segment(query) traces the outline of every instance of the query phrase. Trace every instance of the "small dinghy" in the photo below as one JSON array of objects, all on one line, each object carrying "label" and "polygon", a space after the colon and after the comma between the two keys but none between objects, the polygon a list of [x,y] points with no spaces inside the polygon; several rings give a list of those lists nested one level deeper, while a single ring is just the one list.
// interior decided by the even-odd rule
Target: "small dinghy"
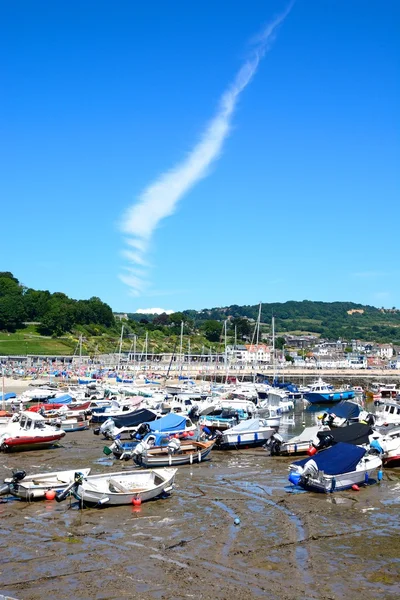
[{"label": "small dinghy", "polygon": [[[366,453],[366,449],[355,445],[339,442],[333,446],[315,455],[311,458],[306,458],[289,465],[289,481],[293,484],[308,490],[319,492],[331,492],[350,488],[354,485],[368,483],[372,473],[381,469],[382,461],[379,456]],[[380,479],[380,473],[377,478]]]},{"label": "small dinghy", "polygon": [[217,440],[199,442],[201,441],[180,441],[179,439],[173,438],[165,445],[156,446],[150,447],[144,442],[139,443],[133,451],[133,461],[140,466],[147,467],[154,467],[175,466],[188,464],[199,463],[207,458]]},{"label": "small dinghy", "polygon": [[[46,491],[53,490],[58,493],[64,490],[73,483],[76,470],[54,472],[40,473],[27,476],[25,471],[14,471],[12,477],[5,479],[3,485],[0,486],[0,495],[6,495],[10,494],[24,500],[45,499]],[[86,477],[90,472],[90,468],[80,470]]]},{"label": "small dinghy", "polygon": [[103,506],[132,504],[136,500],[142,502],[156,498],[173,490],[175,476],[177,469],[163,468],[165,469],[126,471],[96,475],[83,476],[82,473],[75,473],[75,482],[55,497],[57,501],[62,501],[71,493],[85,505]]}]

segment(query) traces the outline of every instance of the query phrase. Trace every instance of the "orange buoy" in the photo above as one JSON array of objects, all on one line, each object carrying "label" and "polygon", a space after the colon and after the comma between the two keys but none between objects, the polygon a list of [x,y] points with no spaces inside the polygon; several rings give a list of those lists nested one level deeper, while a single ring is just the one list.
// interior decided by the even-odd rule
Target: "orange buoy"
[{"label": "orange buoy", "polygon": [[50,490],[52,489],[45,491],[45,498],[48,500],[54,500],[56,496],[56,494],[55,490]]},{"label": "orange buoy", "polygon": [[355,491],[359,491],[360,489],[358,485],[357,484],[353,484],[351,488],[351,489]]},{"label": "orange buoy", "polygon": [[140,506],[142,502],[140,497],[133,497],[132,500],[132,504],[135,506]]}]

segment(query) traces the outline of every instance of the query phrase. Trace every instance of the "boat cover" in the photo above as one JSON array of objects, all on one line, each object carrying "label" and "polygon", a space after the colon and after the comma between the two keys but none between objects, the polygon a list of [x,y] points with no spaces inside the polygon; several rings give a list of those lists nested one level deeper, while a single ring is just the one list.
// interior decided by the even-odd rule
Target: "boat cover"
[{"label": "boat cover", "polygon": [[354,423],[344,427],[336,428],[330,431],[320,431],[316,434],[320,440],[323,441],[329,436],[334,439],[332,443],[345,442],[349,444],[361,445],[369,443],[369,436],[373,433],[373,429],[369,425],[362,423]]},{"label": "boat cover", "polygon": [[186,426],[186,416],[178,415],[174,413],[170,413],[165,416],[155,421],[149,423],[150,429],[153,431],[169,431],[184,430]]},{"label": "boat cover", "polygon": [[134,427],[141,424],[145,422],[150,422],[156,419],[157,414],[155,412],[148,409],[138,409],[122,415],[117,416],[119,417],[109,417],[113,419],[113,420],[117,428],[128,427]]},{"label": "boat cover", "polygon": [[[320,430],[321,432],[321,427],[317,425],[318,426],[307,427],[298,435],[288,440],[286,443],[291,445],[293,444],[297,444],[310,441],[314,439]],[[328,429],[323,433],[329,434],[332,432]]]},{"label": "boat cover", "polygon": [[73,399],[72,398],[70,395],[66,394],[63,395],[58,397],[53,398],[55,399],[57,403],[62,404],[67,404],[71,403]]},{"label": "boat cover", "polygon": [[366,449],[358,446],[349,444],[343,442],[339,442],[333,446],[314,455],[312,459],[307,458],[294,462],[293,465],[304,467],[309,460],[313,460],[317,465],[318,469],[329,475],[337,475],[350,472],[355,471],[358,463],[366,453]]},{"label": "boat cover", "polygon": [[237,425],[224,431],[224,434],[237,434],[244,433],[250,431],[255,431],[259,430],[260,426],[259,418],[250,419],[244,420]]},{"label": "boat cover", "polygon": [[340,418],[349,419],[357,418],[362,410],[362,408],[357,403],[353,402],[346,401],[342,401],[333,407],[326,410],[327,414],[333,414]]},{"label": "boat cover", "polygon": [[5,401],[11,399],[16,398],[16,393],[12,392],[8,392],[10,393],[5,393],[3,398],[3,394],[0,394],[0,401]]}]

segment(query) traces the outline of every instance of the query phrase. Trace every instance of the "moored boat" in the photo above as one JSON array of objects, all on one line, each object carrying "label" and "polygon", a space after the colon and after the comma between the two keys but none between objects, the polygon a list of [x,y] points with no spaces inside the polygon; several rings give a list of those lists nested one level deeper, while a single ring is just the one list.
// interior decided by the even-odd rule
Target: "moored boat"
[{"label": "moored boat", "polygon": [[[44,499],[47,491],[52,490],[58,493],[64,490],[68,486],[73,483],[76,470],[68,470],[55,472],[41,473],[26,476],[25,471],[17,471],[13,472],[13,476],[5,479],[3,484],[0,488],[0,495],[9,494],[24,500]],[[81,473],[85,476],[89,475],[91,468],[81,469]]]},{"label": "moored boat", "polygon": [[216,440],[204,441],[193,441],[195,440],[181,441],[175,438],[167,442],[167,445],[162,445],[150,447],[144,442],[139,443],[133,451],[133,459],[135,463],[146,468],[154,467],[177,466],[188,464],[199,463],[205,460],[211,452]]},{"label": "moored boat", "polygon": [[142,502],[156,498],[173,490],[175,476],[177,469],[166,468],[160,469],[125,471],[95,475],[83,476],[79,473],[76,474],[76,479],[72,486],[71,491],[67,489],[55,497],[58,501],[63,500],[70,491],[84,505],[105,506],[116,505],[130,505],[135,500]]},{"label": "moored boat", "polygon": [[8,451],[22,451],[46,448],[52,446],[64,436],[66,431],[46,424],[43,416],[37,413],[31,412],[23,412],[14,416],[9,423],[0,430],[0,450],[5,452]]},{"label": "moored boat", "polygon": [[217,447],[224,449],[233,448],[254,447],[264,445],[271,436],[275,433],[276,429],[270,427],[260,418],[251,419],[245,420],[234,426],[219,433],[217,437]]},{"label": "moored boat", "polygon": [[373,472],[376,471],[378,480],[380,479],[382,462],[381,458],[375,454],[368,454],[366,448],[340,442],[335,445],[318,453],[311,458],[306,458],[289,465],[289,481],[293,484],[308,490],[320,492],[332,492],[350,488],[354,485],[368,483]]}]

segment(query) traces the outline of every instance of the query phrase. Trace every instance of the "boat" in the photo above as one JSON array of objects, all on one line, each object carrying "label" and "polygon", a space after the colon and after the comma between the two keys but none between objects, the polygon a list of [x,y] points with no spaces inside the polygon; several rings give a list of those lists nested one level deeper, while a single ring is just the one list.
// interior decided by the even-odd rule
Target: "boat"
[{"label": "boat", "polygon": [[372,383],[369,395],[372,394],[374,400],[393,398],[395,398],[397,394],[398,390],[397,389],[397,385],[392,383],[375,382]]},{"label": "boat", "polygon": [[117,400],[112,400],[109,406],[105,406],[93,409],[91,415],[92,413],[92,423],[101,423],[105,422],[108,418],[117,418],[121,416],[125,416],[127,413],[131,413],[139,408],[140,404],[144,401],[142,397],[139,396],[135,398],[128,401],[121,402]]},{"label": "boat", "polygon": [[177,469],[165,468],[159,469],[124,471],[103,474],[84,476],[80,473],[76,473],[74,484],[56,496],[56,500],[63,501],[70,493],[84,505],[96,506],[125,505],[131,504],[135,501],[142,502],[156,498],[173,490],[175,476]]},{"label": "boat", "polygon": [[99,428],[94,429],[94,434],[98,435],[101,433],[107,439],[112,439],[117,435],[128,434],[134,430],[143,423],[148,423],[159,418],[159,413],[149,409],[142,408],[128,413],[122,416],[116,417],[111,417],[101,424]]},{"label": "boat", "polygon": [[60,419],[61,418],[55,419],[48,419],[46,422],[49,424],[66,432],[72,432],[81,431],[89,429],[89,420],[84,419],[80,417],[75,418],[71,417],[72,418]]},{"label": "boat", "polygon": [[375,470],[379,481],[382,475],[381,471],[382,461],[377,454],[369,454],[365,448],[343,442],[339,442],[333,446],[316,454],[311,458],[306,458],[289,465],[289,480],[292,484],[308,490],[319,492],[332,492],[350,488],[354,485],[358,485],[370,482],[370,477]]},{"label": "boat", "polygon": [[314,441],[318,441],[317,434],[322,430],[330,431],[329,426],[320,426],[315,426],[307,427],[298,435],[293,437],[286,441],[284,439],[279,433],[274,433],[271,437],[267,444],[267,448],[270,448],[271,456],[278,455],[296,455],[307,454],[308,450],[312,447]]},{"label": "boat", "polygon": [[379,411],[375,411],[376,422],[376,426],[384,426],[390,424],[396,425],[400,425],[400,405],[393,401],[384,403]]},{"label": "boat", "polygon": [[371,425],[375,424],[376,417],[372,414],[367,412],[357,402],[349,401],[342,401],[333,408],[328,408],[325,412],[318,416],[323,425],[327,425],[330,427],[339,427],[346,426],[350,423],[364,421]]},{"label": "boat", "polygon": [[309,449],[310,456],[314,450],[319,450],[341,442],[368,447],[374,433],[374,431],[369,424],[359,422],[355,422],[343,427],[334,428],[328,431],[324,430],[318,431],[316,435],[317,439],[313,441],[312,448]]},{"label": "boat", "polygon": [[335,389],[320,378],[317,381],[310,385],[308,391],[304,392],[303,398],[312,404],[319,403],[325,404],[328,403],[333,403],[351,399],[355,397],[355,393],[353,389]]},{"label": "boat", "polygon": [[169,439],[166,445],[149,446],[146,442],[140,442],[133,451],[133,459],[135,463],[146,468],[153,467],[178,466],[188,464],[199,463],[203,461],[207,458],[215,444],[217,440],[203,441],[198,441],[190,440],[181,442],[178,438]]},{"label": "boat", "polygon": [[200,427],[206,427],[212,431],[218,430],[220,431],[231,428],[240,422],[249,418],[249,414],[241,409],[217,409],[207,415],[201,416],[198,422]]},{"label": "boat", "polygon": [[[28,501],[45,498],[46,492],[52,490],[58,493],[66,489],[66,487],[73,483],[76,470],[68,470],[66,471],[40,473],[27,476],[25,471],[13,471],[12,477],[5,479],[3,484],[0,488],[0,495],[10,494],[14,496]],[[86,477],[90,472],[90,468],[80,470]]]},{"label": "boat", "polygon": [[396,467],[400,466],[400,427],[395,427],[384,433],[384,435],[379,439],[379,443],[383,451],[382,457],[383,465],[386,467]]},{"label": "boat", "polygon": [[9,423],[0,429],[0,451],[20,451],[47,448],[53,445],[66,435],[64,430],[46,424],[43,416],[37,413],[29,412],[22,412],[14,416]]},{"label": "boat", "polygon": [[264,445],[271,436],[275,433],[276,429],[268,426],[264,420],[260,418],[256,418],[245,420],[234,426],[217,433],[216,439],[218,448],[222,449],[250,447],[254,447]]}]

